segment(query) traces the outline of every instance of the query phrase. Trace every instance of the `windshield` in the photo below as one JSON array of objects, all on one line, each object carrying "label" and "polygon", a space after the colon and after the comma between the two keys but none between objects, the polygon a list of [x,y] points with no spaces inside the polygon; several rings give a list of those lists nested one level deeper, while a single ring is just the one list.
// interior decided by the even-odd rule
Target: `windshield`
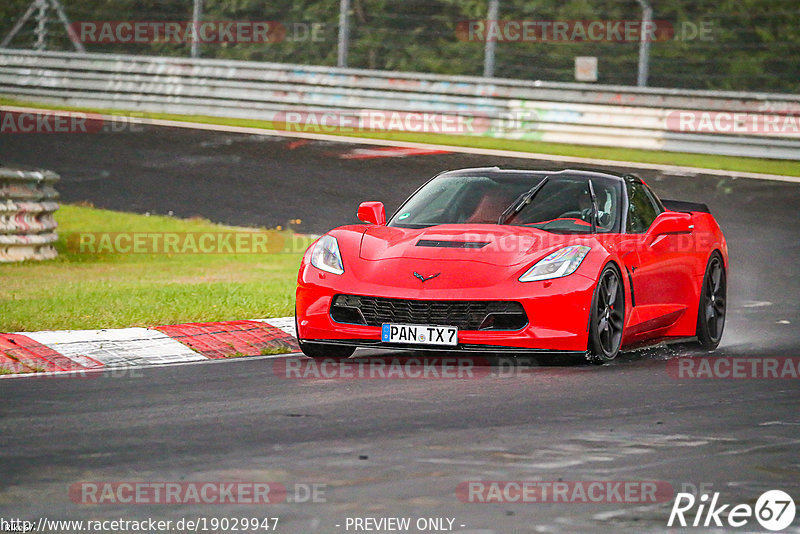
[{"label": "windshield", "polygon": [[[424,186],[404,204],[390,222],[389,226],[411,228],[420,228],[443,224],[497,224],[502,216],[504,224],[528,226],[556,233],[588,233],[592,231],[592,198],[587,175],[548,175],[528,173],[472,175],[443,175],[432,180]],[[621,193],[622,185],[620,181],[593,175],[591,179],[597,205],[597,232],[618,232]]]}]

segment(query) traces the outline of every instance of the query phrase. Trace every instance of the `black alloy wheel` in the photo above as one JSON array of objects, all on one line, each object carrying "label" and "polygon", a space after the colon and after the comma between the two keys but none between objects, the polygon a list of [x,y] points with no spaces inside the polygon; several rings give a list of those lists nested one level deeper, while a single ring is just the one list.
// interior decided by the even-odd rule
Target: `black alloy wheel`
[{"label": "black alloy wheel", "polygon": [[595,290],[590,321],[590,332],[589,355],[590,361],[599,364],[611,361],[619,354],[622,340],[625,311],[624,287],[618,270],[613,265],[607,265],[602,273]]},{"label": "black alloy wheel", "polygon": [[723,262],[719,254],[715,253],[710,259],[707,266],[701,289],[698,314],[697,333],[698,343],[703,349],[710,350],[716,349],[721,340],[724,329],[726,313],[727,287],[726,273]]}]

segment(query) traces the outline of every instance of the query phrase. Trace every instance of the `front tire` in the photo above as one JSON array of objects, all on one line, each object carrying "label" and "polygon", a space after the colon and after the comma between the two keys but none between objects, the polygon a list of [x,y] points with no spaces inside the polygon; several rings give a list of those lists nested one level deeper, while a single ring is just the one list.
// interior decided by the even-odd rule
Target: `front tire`
[{"label": "front tire", "polygon": [[589,336],[589,359],[592,363],[601,364],[611,361],[619,354],[622,340],[625,312],[624,286],[618,270],[612,265],[607,265],[601,273],[594,293],[590,317]]},{"label": "front tire", "polygon": [[333,359],[340,360],[348,358],[355,352],[356,347],[345,345],[329,345],[304,341],[299,338],[299,332],[297,314],[295,312],[295,326],[298,337],[297,339],[300,350],[307,356],[314,359]]},{"label": "front tire", "polygon": [[727,282],[725,269],[722,259],[718,253],[714,253],[709,260],[704,276],[700,294],[696,335],[699,346],[706,350],[713,350],[717,348],[721,340],[724,329],[726,310]]}]

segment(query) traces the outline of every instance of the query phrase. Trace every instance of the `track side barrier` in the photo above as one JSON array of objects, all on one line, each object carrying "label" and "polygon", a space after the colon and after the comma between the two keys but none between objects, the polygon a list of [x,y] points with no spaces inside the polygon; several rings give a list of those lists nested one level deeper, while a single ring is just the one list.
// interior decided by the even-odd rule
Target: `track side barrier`
[{"label": "track side barrier", "polygon": [[53,245],[57,239],[56,224],[53,214],[59,207],[55,201],[59,196],[53,185],[60,177],[51,171],[27,171],[0,167],[0,262],[14,262],[28,260],[43,260],[55,258],[58,254]]},{"label": "track side barrier", "polygon": [[712,154],[800,160],[800,96],[791,94],[753,93],[612,86],[425,74],[241,61],[0,49],[0,96],[35,102],[89,108],[265,120],[287,129],[321,133],[373,130],[416,131],[559,143]]}]

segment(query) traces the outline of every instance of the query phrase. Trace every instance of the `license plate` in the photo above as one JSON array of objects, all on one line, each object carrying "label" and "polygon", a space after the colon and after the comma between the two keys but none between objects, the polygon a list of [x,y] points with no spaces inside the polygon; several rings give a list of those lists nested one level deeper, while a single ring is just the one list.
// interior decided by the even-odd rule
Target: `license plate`
[{"label": "license plate", "polygon": [[458,344],[458,328],[451,326],[401,325],[403,324],[382,324],[382,341],[389,343],[405,343],[425,345],[445,345],[454,346]]}]

